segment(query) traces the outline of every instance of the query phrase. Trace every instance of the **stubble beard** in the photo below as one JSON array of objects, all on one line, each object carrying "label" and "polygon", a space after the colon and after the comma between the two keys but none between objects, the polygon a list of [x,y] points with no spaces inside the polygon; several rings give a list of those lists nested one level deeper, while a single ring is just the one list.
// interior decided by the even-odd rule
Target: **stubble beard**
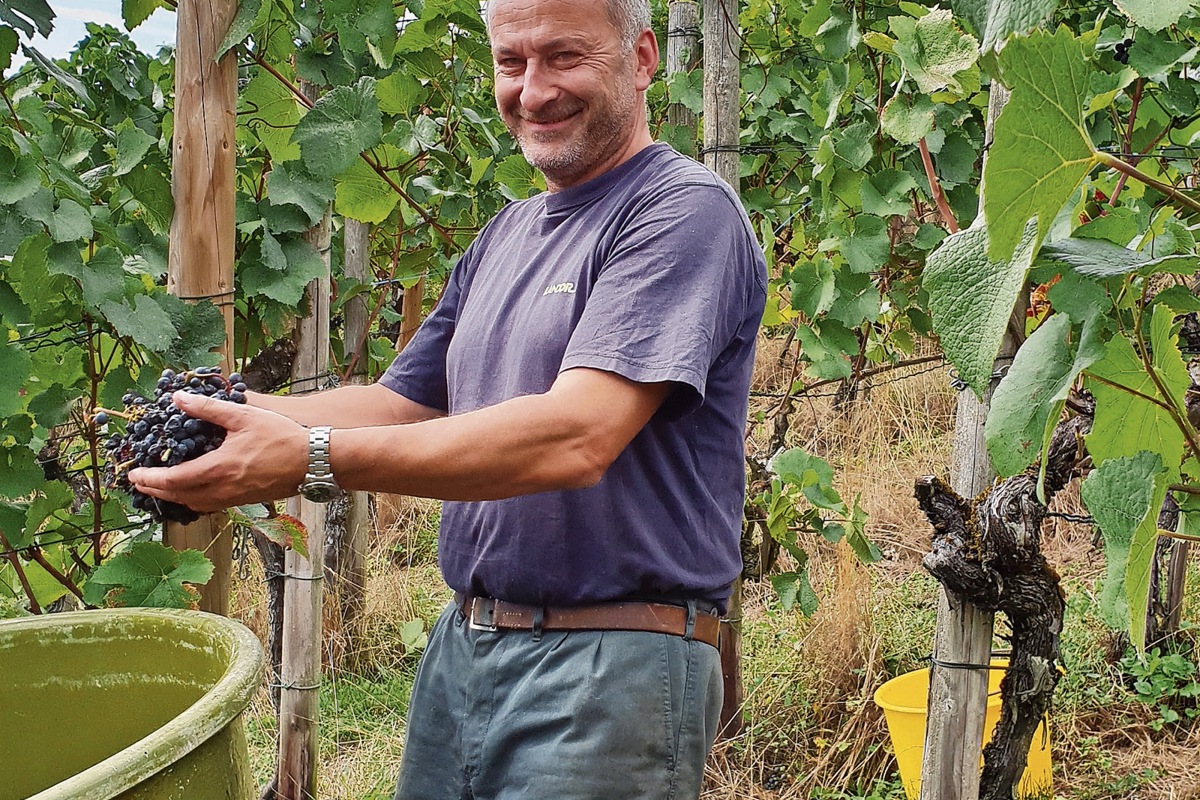
[{"label": "stubble beard", "polygon": [[590,119],[584,119],[584,126],[569,132],[569,138],[562,140],[555,134],[544,135],[532,134],[514,126],[508,126],[527,161],[542,172],[550,182],[560,185],[571,185],[574,179],[587,173],[620,145],[615,144],[623,131],[631,125],[636,101],[631,96],[615,97],[613,102],[602,108]]}]

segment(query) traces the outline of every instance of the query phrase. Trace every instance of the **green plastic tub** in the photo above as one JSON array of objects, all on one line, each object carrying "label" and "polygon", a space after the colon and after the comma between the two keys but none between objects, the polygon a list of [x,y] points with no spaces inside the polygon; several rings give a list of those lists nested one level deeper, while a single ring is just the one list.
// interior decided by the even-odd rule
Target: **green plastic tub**
[{"label": "green plastic tub", "polygon": [[258,796],[249,767],[242,713],[259,687],[263,654],[256,636],[237,621],[201,612],[154,609],[121,609],[63,613],[0,622],[0,800],[176,800],[249,800]]}]

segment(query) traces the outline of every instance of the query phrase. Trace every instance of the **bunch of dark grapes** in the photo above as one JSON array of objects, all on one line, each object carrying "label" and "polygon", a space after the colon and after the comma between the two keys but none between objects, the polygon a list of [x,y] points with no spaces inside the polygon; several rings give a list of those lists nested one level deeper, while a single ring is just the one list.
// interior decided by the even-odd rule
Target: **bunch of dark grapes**
[{"label": "bunch of dark grapes", "polygon": [[1120,42],[1115,45],[1114,60],[1122,64],[1128,64],[1129,58],[1129,50],[1133,43],[1133,39],[1128,38]]},{"label": "bunch of dark grapes", "polygon": [[224,377],[217,367],[203,367],[190,371],[164,370],[150,399],[132,391],[122,397],[123,411],[96,409],[92,416],[94,425],[103,426],[114,417],[126,420],[124,433],[114,433],[105,443],[108,459],[105,475],[108,486],[131,494],[133,508],[146,512],[156,521],[175,521],[187,524],[198,519],[201,515],[184,505],[155,498],[136,490],[127,479],[129,470],[138,467],[175,466],[216,449],[223,442],[226,431],[216,424],[187,415],[172,402],[173,393],[183,391],[236,403],[245,403],[246,386],[238,372]]}]

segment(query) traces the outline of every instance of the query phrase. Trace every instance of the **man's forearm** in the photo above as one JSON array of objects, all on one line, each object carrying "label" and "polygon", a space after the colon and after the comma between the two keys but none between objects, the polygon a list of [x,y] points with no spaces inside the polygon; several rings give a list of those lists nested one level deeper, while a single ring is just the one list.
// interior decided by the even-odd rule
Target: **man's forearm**
[{"label": "man's forearm", "polygon": [[327,425],[337,428],[352,428],[404,424],[441,416],[436,410],[417,404],[379,384],[365,386],[345,386],[330,390],[300,395],[274,395],[247,392],[247,404],[278,413],[306,426]]}]

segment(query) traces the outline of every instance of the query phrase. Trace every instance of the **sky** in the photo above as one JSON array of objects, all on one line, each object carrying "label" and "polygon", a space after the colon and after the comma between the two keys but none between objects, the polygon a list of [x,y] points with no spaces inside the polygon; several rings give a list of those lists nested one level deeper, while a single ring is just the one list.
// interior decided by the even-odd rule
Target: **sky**
[{"label": "sky", "polygon": [[[86,34],[85,22],[93,22],[111,25],[121,30],[126,30],[121,15],[121,0],[89,0],[83,3],[76,0],[47,0],[56,15],[53,21],[54,28],[49,39],[34,37],[31,42],[22,35],[22,44],[30,45],[46,56],[53,58],[65,57]],[[150,54],[156,53],[161,45],[174,43],[176,22],[174,12],[159,8],[144,22],[131,33],[131,37],[139,48]],[[19,49],[13,60],[14,69],[26,60]]]}]

